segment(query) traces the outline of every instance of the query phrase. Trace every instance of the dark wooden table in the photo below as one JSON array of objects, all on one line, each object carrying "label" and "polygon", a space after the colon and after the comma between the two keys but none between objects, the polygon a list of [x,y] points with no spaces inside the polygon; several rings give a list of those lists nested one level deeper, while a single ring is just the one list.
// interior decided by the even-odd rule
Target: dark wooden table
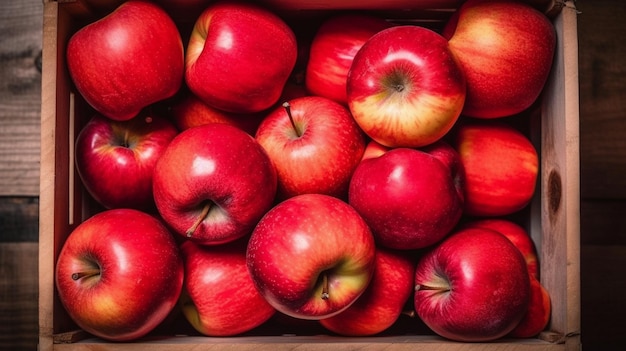
[{"label": "dark wooden table", "polygon": [[[579,26],[581,205],[582,342],[585,350],[608,350],[619,343],[626,344],[626,299],[623,294],[626,289],[626,158],[626,36],[626,3],[609,0],[579,1],[576,5],[580,11]],[[37,313],[37,264],[40,98],[41,74],[39,70],[42,27],[42,0],[11,1],[3,0],[0,4],[0,350],[36,350],[38,330]]]}]

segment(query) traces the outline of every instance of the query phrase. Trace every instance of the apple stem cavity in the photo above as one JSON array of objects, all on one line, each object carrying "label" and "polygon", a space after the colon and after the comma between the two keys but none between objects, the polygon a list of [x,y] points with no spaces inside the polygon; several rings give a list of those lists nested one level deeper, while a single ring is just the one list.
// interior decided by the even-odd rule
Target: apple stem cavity
[{"label": "apple stem cavity", "polygon": [[81,279],[84,278],[89,278],[100,274],[100,270],[98,269],[89,269],[87,270],[73,273],[71,276],[72,280],[76,281]]},{"label": "apple stem cavity", "polygon": [[405,88],[403,84],[394,84],[393,87],[394,90],[398,92],[402,92]]},{"label": "apple stem cavity", "polygon": [[186,232],[186,237],[190,238],[192,237],[194,233],[203,221],[205,220],[209,213],[212,207],[213,203],[209,200],[203,207],[201,212],[197,219],[196,220],[192,225]]},{"label": "apple stem cavity", "polygon": [[415,291],[424,290],[435,290],[443,292],[451,291],[449,287],[443,288],[445,287],[433,287],[425,285],[417,284],[415,287]]},{"label": "apple stem cavity", "polygon": [[321,298],[324,300],[328,300],[330,296],[329,295],[329,286],[328,275],[325,273],[323,273],[322,280],[323,278],[322,285],[322,289]]},{"label": "apple stem cavity", "polygon": [[130,133],[128,129],[127,128],[124,132],[123,141],[122,139],[121,146],[125,148],[129,148],[130,146],[129,137],[129,133]]},{"label": "apple stem cavity", "polygon": [[298,126],[296,124],[293,118],[291,111],[291,106],[289,102],[284,102],[282,105],[285,109],[293,128],[294,128],[297,137],[301,137],[303,133],[302,132]]}]

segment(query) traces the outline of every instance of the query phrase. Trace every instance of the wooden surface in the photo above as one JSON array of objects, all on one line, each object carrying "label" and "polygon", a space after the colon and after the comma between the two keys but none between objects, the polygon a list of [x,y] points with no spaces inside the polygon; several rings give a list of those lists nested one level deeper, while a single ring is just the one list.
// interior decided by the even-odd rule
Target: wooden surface
[{"label": "wooden surface", "polygon": [[626,35],[626,3],[607,0],[582,1],[576,3],[581,13],[579,17],[579,57],[581,176],[581,274],[582,334],[583,350],[608,350],[621,349],[626,343],[626,301],[625,294],[626,274],[624,270],[626,266],[626,137],[626,43],[623,39]]},{"label": "wooden surface", "polygon": [[39,129],[41,82],[41,58],[42,4],[41,0],[26,0],[24,1],[2,1],[0,5],[0,164],[0,195],[23,196],[37,196],[39,191],[39,158],[40,146]]},{"label": "wooden surface", "polygon": [[38,271],[37,264],[38,246],[36,242],[5,243],[0,243],[0,350],[13,351],[28,350],[32,351],[36,350],[38,333],[37,308],[37,295]]},{"label": "wooden surface", "polygon": [[[626,343],[626,300],[624,296],[626,277],[623,269],[626,265],[626,138],[626,54],[626,21],[626,3],[607,0],[579,0],[576,5],[581,12],[578,17],[580,110],[581,236],[581,261],[582,341],[584,350],[609,350]],[[38,58],[41,47],[41,27],[42,5],[40,0],[0,1],[0,350],[35,350],[37,341],[37,217],[39,181],[39,130],[41,78],[38,68]]]}]

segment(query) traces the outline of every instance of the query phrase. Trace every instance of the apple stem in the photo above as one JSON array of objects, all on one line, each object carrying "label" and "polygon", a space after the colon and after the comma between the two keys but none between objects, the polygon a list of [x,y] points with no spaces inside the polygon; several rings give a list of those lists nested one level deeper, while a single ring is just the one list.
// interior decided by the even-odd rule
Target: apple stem
[{"label": "apple stem", "polygon": [[81,272],[77,272],[72,274],[71,276],[72,280],[76,281],[82,278],[87,278],[101,274],[99,269],[90,269]]},{"label": "apple stem", "polygon": [[302,131],[299,129],[294,120],[291,111],[291,106],[289,102],[285,102],[281,105],[285,108],[286,112],[295,131],[297,136],[298,137],[302,136]]},{"label": "apple stem", "polygon": [[325,300],[329,299],[329,286],[328,277],[326,273],[323,273],[322,280],[323,278],[322,287],[322,292],[321,297],[324,301]]},{"label": "apple stem", "polygon": [[444,288],[432,287],[430,286],[417,284],[415,287],[415,291],[424,290],[435,290],[446,291],[450,291],[450,289],[448,288]]},{"label": "apple stem", "polygon": [[402,314],[407,316],[411,318],[415,318],[416,316],[416,312],[413,310],[405,310],[401,312],[403,313]]},{"label": "apple stem", "polygon": [[208,201],[204,206],[201,213],[191,227],[186,231],[186,235],[188,238],[192,237],[194,233],[199,226],[206,218],[212,206],[212,202]]}]

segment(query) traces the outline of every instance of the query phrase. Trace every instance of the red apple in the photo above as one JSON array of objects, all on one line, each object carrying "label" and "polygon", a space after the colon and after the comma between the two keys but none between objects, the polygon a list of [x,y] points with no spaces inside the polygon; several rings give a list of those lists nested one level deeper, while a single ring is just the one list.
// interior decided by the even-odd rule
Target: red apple
[{"label": "red apple", "polygon": [[315,96],[296,98],[272,111],[259,126],[255,138],[267,152],[277,171],[278,179],[278,198],[283,199],[305,193],[317,193],[346,198],[350,179],[355,168],[360,161],[365,148],[365,137],[345,106],[327,98]]},{"label": "red apple", "polygon": [[509,336],[519,338],[529,338],[537,335],[546,328],[550,320],[551,310],[551,299],[549,293],[535,277],[531,276],[530,279],[530,302],[526,313],[521,321],[509,334]]},{"label": "red apple", "polygon": [[[424,151],[406,148],[395,148],[386,152],[381,156],[363,160],[357,167],[351,179],[349,191],[349,202],[368,223],[379,245],[394,249],[415,249],[427,247],[440,241],[454,228],[460,219],[463,211],[463,181],[456,179],[464,176],[458,169],[449,167],[453,162],[448,163]],[[452,147],[440,140],[439,147],[451,150],[451,156],[458,158]]]},{"label": "red apple", "polygon": [[529,4],[520,1],[498,0],[469,0],[460,7],[457,14],[448,22],[443,32],[449,39],[450,49],[456,57],[465,74],[467,82],[467,95],[463,111],[464,115],[482,118],[495,118],[516,114],[530,107],[538,98],[544,86],[552,66],[556,42],[556,33],[553,25],[547,17]]},{"label": "red apple", "polygon": [[298,50],[295,35],[289,26],[279,17],[265,8],[250,3],[227,1],[211,3],[200,15],[195,24],[187,47],[186,58],[185,79],[190,90],[206,103],[216,108],[230,112],[247,113],[265,110],[277,102],[296,62]]},{"label": "red apple", "polygon": [[180,131],[193,127],[210,123],[223,123],[235,126],[245,131],[250,135],[254,135],[258,126],[265,115],[257,114],[243,114],[231,113],[219,110],[208,105],[193,94],[187,94],[172,104],[170,111],[174,122]]},{"label": "red apple", "polygon": [[240,240],[231,243],[215,246],[209,246],[199,245],[191,241],[184,242],[181,246],[185,264],[185,279],[180,301],[181,308],[187,320],[198,332],[208,336],[231,336],[243,333],[261,325],[274,315],[275,309],[260,295],[253,282],[246,264],[246,242]]},{"label": "red apple", "polygon": [[363,294],[346,310],[332,317],[320,320],[321,324],[330,331],[347,336],[368,336],[380,333],[391,327],[398,319],[402,313],[405,305],[411,296],[414,290],[413,282],[415,269],[415,263],[412,258],[404,252],[399,252],[378,247],[376,252],[375,267],[372,280]]},{"label": "red apple", "polygon": [[381,18],[364,14],[349,13],[332,16],[323,22],[314,36],[310,48],[308,63],[306,68],[305,83],[307,90],[314,95],[326,97],[343,104],[347,104],[346,85],[348,73],[357,52],[370,37],[379,31],[390,27],[390,23]]},{"label": "red apple", "polygon": [[448,42],[439,34],[423,27],[408,25],[403,25],[385,29],[372,36],[361,48],[355,56],[347,80],[347,95],[349,107],[357,123],[374,140],[388,147],[418,147],[430,144],[440,139],[450,130],[457,120],[463,107],[466,92],[464,75],[448,47]]},{"label": "red apple", "polygon": [[60,300],[70,316],[80,328],[98,337],[114,341],[128,341],[142,337],[159,325],[175,307],[182,288],[184,271],[182,257],[173,236],[161,221],[140,211],[131,209],[113,209],[99,213],[79,224],[67,238],[60,252],[56,266],[56,285]]},{"label": "red apple", "polygon": [[525,261],[518,249],[504,236],[492,230],[483,228],[468,228],[458,230],[420,258],[416,268],[414,304],[418,315],[428,327],[441,336],[456,341],[472,342],[489,341],[505,336],[517,326],[528,309],[530,294],[530,281]]},{"label": "red apple", "polygon": [[182,132],[173,140],[157,163],[154,173],[153,186],[154,197],[157,208],[164,220],[179,234],[195,242],[208,245],[220,244],[235,240],[249,234],[260,219],[273,205],[276,192],[277,181],[276,172],[268,156],[254,138],[237,127],[220,123],[213,123],[191,128]]},{"label": "red apple", "polygon": [[152,187],[153,171],[157,161],[171,141],[179,132],[170,121],[158,115],[148,115],[141,114],[130,120],[122,121],[116,121],[97,114],[81,129],[77,137],[75,145],[75,160],[78,173],[87,191],[101,204],[107,208],[132,208],[148,211],[154,211],[155,207],[153,198]]},{"label": "red apple", "polygon": [[179,89],[183,81],[184,63],[184,50],[181,38],[176,25],[166,12],[152,2],[130,0],[124,3],[107,16],[82,28],[71,37],[67,45],[67,67],[77,90],[94,109],[107,117],[117,120],[128,120],[135,116],[146,106],[173,96]]},{"label": "red apple", "polygon": [[539,275],[537,252],[535,245],[525,228],[510,220],[502,218],[487,218],[472,220],[464,225],[468,227],[478,227],[491,229],[500,233],[505,236],[520,250],[526,261],[529,273],[532,277],[538,279]]},{"label": "red apple", "polygon": [[370,140],[366,145],[362,158],[362,160],[373,158],[375,158],[382,155],[388,151],[392,149],[390,148],[385,146],[373,140]]},{"label": "red apple", "polygon": [[370,282],[374,269],[375,247],[374,239],[368,226],[353,208],[346,203],[334,197],[320,194],[303,194],[288,199],[278,204],[265,215],[255,228],[249,240],[247,252],[247,264],[257,288],[270,304],[282,313],[292,317],[313,320],[327,318],[348,308],[363,292]]},{"label": "red apple", "polygon": [[473,123],[465,123],[458,128],[455,140],[455,147],[458,152],[466,174],[466,192],[465,211],[469,216],[493,217],[509,215],[522,209],[531,201],[535,191],[539,167],[538,155],[533,145],[527,137],[511,125],[490,120]]}]

